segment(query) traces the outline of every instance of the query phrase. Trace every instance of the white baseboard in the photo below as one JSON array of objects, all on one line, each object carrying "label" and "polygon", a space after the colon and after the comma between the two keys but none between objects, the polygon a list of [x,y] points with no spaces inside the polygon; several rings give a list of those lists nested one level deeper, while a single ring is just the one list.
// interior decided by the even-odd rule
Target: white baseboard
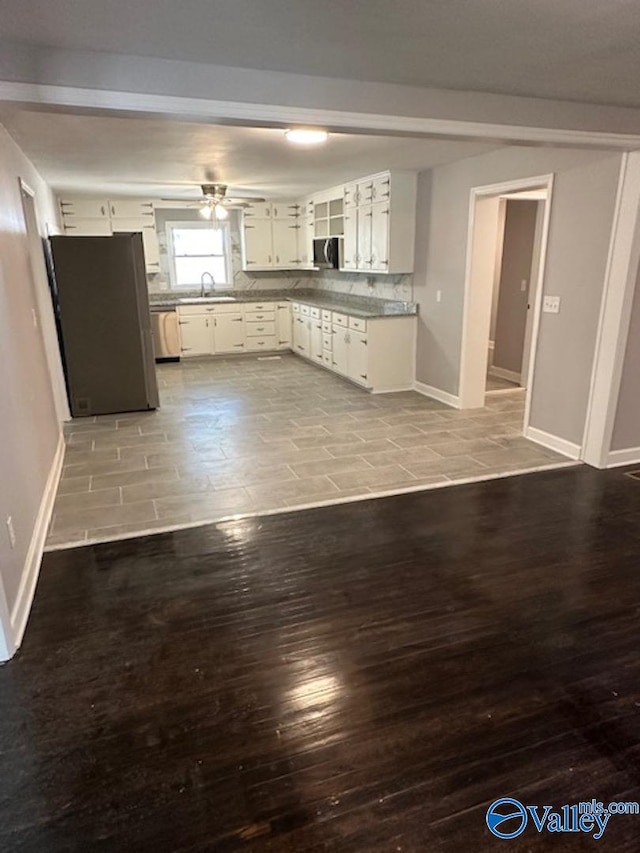
[{"label": "white baseboard", "polygon": [[606,467],[611,468],[640,463],[640,447],[618,450],[608,452]]},{"label": "white baseboard", "polygon": [[529,426],[525,431],[526,438],[547,448],[553,450],[574,460],[579,460],[581,455],[581,447],[578,445],[539,429]]},{"label": "white baseboard", "polygon": [[521,374],[493,365],[489,369],[489,374],[492,376],[516,383],[516,384],[520,384],[521,380]]},{"label": "white baseboard", "polygon": [[461,409],[460,399],[459,397],[429,385],[423,383],[416,380],[413,385],[413,390],[423,395],[439,401],[458,409]]},{"label": "white baseboard", "polygon": [[374,395],[379,394],[393,393],[409,391],[414,390],[412,382],[411,384],[389,387],[380,387],[373,389],[369,392]]},{"label": "white baseboard", "polygon": [[65,447],[64,438],[61,432],[54,458],[41,501],[28,551],[16,600],[11,613],[11,626],[13,634],[14,654],[20,646],[23,638],[32,604],[39,573],[48,529],[51,518],[59,481],[61,476]]}]

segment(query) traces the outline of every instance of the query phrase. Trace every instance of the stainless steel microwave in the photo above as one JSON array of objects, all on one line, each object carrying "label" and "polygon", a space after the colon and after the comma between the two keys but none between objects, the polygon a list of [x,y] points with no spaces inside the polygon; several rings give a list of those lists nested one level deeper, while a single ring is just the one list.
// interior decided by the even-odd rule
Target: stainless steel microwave
[{"label": "stainless steel microwave", "polygon": [[341,267],[342,249],[343,242],[341,238],[335,237],[330,238],[313,239],[313,263],[314,267],[329,269],[338,269]]}]

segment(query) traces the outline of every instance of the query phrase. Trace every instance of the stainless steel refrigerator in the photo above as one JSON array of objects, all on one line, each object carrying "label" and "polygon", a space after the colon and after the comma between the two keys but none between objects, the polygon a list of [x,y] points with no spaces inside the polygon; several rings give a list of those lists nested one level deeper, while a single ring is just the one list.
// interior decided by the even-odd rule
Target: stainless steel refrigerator
[{"label": "stainless steel refrigerator", "polygon": [[142,237],[139,233],[122,233],[107,237],[73,236],[53,236],[49,242],[51,285],[71,412],[76,417],[155,409],[159,405]]}]

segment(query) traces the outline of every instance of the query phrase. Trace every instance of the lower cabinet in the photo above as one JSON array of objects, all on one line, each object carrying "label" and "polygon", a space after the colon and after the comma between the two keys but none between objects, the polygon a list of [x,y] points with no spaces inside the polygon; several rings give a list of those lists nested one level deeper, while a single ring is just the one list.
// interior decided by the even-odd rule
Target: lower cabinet
[{"label": "lower cabinet", "polygon": [[241,313],[233,314],[222,314],[214,316],[214,353],[227,353],[242,352],[245,348],[245,327],[244,318]]},{"label": "lower cabinet", "polygon": [[342,326],[333,325],[333,367],[337,372],[359,384],[369,388],[368,377],[368,345],[366,333],[359,332]]},{"label": "lower cabinet", "polygon": [[185,315],[179,312],[179,324],[181,347],[181,356],[186,357],[200,356],[213,353],[213,322],[206,314],[189,314]]},{"label": "lower cabinet", "polygon": [[310,342],[309,317],[298,314],[294,314],[293,319],[293,348],[294,353],[307,357],[309,356]]},{"label": "lower cabinet", "polygon": [[279,302],[276,307],[276,317],[275,317],[277,345],[278,349],[292,349],[292,304],[289,302]]}]

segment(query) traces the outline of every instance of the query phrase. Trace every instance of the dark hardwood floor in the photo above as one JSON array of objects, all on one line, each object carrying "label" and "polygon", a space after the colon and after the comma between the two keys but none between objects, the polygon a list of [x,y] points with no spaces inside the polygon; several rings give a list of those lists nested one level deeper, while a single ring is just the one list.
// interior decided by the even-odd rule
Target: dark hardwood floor
[{"label": "dark hardwood floor", "polygon": [[639,851],[640,817],[612,817],[600,842],[588,835],[539,833],[531,827],[511,842],[494,838],[484,824],[487,806],[502,795],[539,805],[640,799],[640,484],[620,472],[575,468],[238,522],[47,554],[23,647],[14,661],[0,669],[0,850],[5,851],[236,851],[314,853],[321,851],[454,853],[482,851]]}]

